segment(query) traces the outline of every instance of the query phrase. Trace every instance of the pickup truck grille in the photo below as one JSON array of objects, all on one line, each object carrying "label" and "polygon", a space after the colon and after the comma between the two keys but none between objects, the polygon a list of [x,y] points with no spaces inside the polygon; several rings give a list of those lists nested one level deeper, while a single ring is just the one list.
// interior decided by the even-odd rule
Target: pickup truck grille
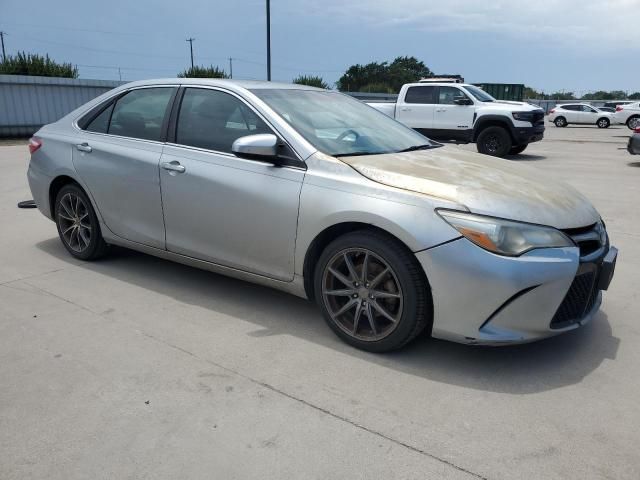
[{"label": "pickup truck grille", "polygon": [[542,110],[536,110],[533,112],[532,123],[535,126],[540,125],[544,125],[544,111]]}]

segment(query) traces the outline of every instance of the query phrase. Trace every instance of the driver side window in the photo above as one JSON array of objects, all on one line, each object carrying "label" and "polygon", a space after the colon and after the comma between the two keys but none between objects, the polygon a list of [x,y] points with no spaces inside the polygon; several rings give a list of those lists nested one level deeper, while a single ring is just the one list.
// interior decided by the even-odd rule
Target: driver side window
[{"label": "driver side window", "polygon": [[439,89],[439,104],[452,105],[456,104],[454,100],[462,98],[469,98],[461,90],[455,87],[441,86]]}]

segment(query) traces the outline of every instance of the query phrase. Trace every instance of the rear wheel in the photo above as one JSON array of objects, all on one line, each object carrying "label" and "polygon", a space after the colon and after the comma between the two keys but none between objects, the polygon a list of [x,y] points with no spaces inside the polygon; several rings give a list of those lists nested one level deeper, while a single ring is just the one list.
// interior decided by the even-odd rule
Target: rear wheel
[{"label": "rear wheel", "polygon": [[566,127],[568,124],[565,118],[563,117],[558,117],[554,120],[554,124],[559,128]]},{"label": "rear wheel", "polygon": [[431,322],[432,311],[429,287],[421,267],[414,255],[395,239],[380,232],[363,230],[346,234],[338,238],[326,247],[317,264],[314,277],[315,297],[328,324],[337,335],[347,343],[358,348],[373,352],[384,352],[400,348],[418,336]]},{"label": "rear wheel", "polygon": [[610,126],[610,122],[609,119],[605,118],[600,118],[597,122],[597,126],[600,128],[607,128]]},{"label": "rear wheel", "polygon": [[485,129],[479,134],[476,142],[478,152],[488,155],[500,157],[506,156],[510,151],[512,147],[512,141],[509,133],[505,128],[497,126],[492,126]]},{"label": "rear wheel", "polygon": [[84,260],[94,260],[106,254],[107,246],[101,234],[99,223],[95,212],[85,192],[77,184],[68,184],[61,188],[56,197],[55,204],[55,219],[60,239],[69,253],[76,258]]},{"label": "rear wheel", "polygon": [[632,130],[640,126],[640,116],[631,116],[627,121],[627,127]]},{"label": "rear wheel", "polygon": [[510,149],[509,154],[512,155],[516,155],[521,153],[527,148],[528,144],[524,144],[524,145],[515,146]]}]

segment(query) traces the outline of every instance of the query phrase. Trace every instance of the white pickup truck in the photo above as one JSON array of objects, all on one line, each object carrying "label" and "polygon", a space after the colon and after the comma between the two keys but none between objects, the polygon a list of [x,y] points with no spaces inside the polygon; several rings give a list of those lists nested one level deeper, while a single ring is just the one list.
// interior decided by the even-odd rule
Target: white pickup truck
[{"label": "white pickup truck", "polygon": [[542,139],[544,132],[544,111],[538,107],[523,102],[499,101],[474,85],[459,83],[429,83],[404,84],[395,103],[384,103],[366,102],[371,106],[406,125],[431,138],[444,141],[475,142],[480,153],[501,157],[518,154],[525,150],[528,144]]}]

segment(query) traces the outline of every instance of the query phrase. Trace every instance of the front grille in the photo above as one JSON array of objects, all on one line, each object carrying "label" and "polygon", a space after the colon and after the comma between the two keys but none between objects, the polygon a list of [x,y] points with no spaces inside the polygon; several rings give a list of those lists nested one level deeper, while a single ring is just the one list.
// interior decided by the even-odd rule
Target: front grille
[{"label": "front grille", "polygon": [[598,291],[595,287],[597,279],[597,269],[596,265],[591,265],[592,268],[583,273],[579,273],[574,279],[565,297],[553,318],[551,322],[551,328],[562,328],[579,321],[593,308],[598,296]]},{"label": "front grille", "polygon": [[599,222],[588,226],[561,230],[574,241],[580,250],[580,255],[581,259],[589,256],[606,246],[607,240],[602,223]]},{"label": "front grille", "polygon": [[533,112],[532,123],[534,126],[539,125],[544,125],[544,111],[542,110],[536,110]]}]

